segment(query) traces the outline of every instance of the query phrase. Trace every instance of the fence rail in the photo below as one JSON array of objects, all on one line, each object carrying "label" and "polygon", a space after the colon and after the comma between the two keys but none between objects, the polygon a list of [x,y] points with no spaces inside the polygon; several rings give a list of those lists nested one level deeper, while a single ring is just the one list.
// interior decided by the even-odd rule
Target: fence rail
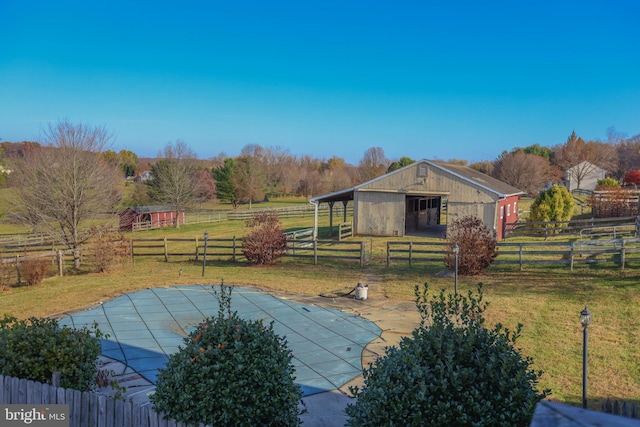
[{"label": "fence rail", "polygon": [[339,241],[341,241],[349,237],[353,237],[353,223],[352,221],[350,222],[346,222],[339,224],[339,232],[338,237]]},{"label": "fence rail", "polygon": [[147,426],[166,427],[188,427],[187,424],[168,419],[161,413],[155,412],[152,407],[133,404],[132,402],[124,400],[118,400],[99,394],[69,389],[18,378],[0,375],[0,404],[23,404],[27,405],[52,404],[69,405],[69,427],[87,427],[91,426],[110,427],[143,427]]},{"label": "fence rail", "polygon": [[625,401],[621,402],[618,400],[611,401],[608,397],[607,400],[602,403],[601,408],[601,412],[636,419],[640,419],[640,409],[636,403],[628,403]]},{"label": "fence rail", "polygon": [[618,227],[623,226],[625,227],[636,226],[636,234],[640,226],[639,217],[633,216],[626,217],[606,218],[596,218],[580,220],[542,222],[519,222],[506,224],[507,237],[528,236],[541,237],[542,235],[546,239],[550,236],[561,234],[564,235],[580,235],[581,230],[598,227]]},{"label": "fence rail", "polygon": [[[185,213],[185,224],[216,223],[226,221],[247,220],[253,218],[256,213],[264,211],[272,212],[277,214],[279,218],[298,218],[313,217],[315,214],[315,206],[309,204],[295,206],[276,208],[263,208],[259,207],[255,209],[245,210],[211,211],[197,211]],[[330,213],[330,207],[325,205],[319,205],[318,210],[318,216],[328,216]],[[335,205],[333,211],[333,215],[345,215],[345,210],[343,206]],[[346,209],[346,215],[353,215],[353,207],[349,205]]]},{"label": "fence rail", "polygon": [[[497,247],[497,255],[494,265],[505,264],[517,265],[522,271],[526,265],[546,264],[567,265],[573,271],[575,264],[612,263],[618,263],[621,269],[625,268],[630,261],[640,261],[640,238],[628,239],[620,238],[570,242],[498,242]],[[386,264],[389,268],[394,260],[408,262],[410,267],[417,262],[435,262],[442,261],[445,251],[449,250],[446,242],[387,242]]]}]

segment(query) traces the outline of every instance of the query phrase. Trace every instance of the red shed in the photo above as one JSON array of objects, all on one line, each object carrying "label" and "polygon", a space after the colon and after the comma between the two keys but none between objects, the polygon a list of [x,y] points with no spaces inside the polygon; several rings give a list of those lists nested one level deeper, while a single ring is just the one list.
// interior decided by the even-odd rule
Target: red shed
[{"label": "red shed", "polygon": [[176,212],[171,206],[141,206],[128,208],[118,213],[119,217],[119,227],[120,231],[130,231],[141,227],[156,228],[175,225],[176,219],[179,225],[185,225],[184,211],[180,211]]}]

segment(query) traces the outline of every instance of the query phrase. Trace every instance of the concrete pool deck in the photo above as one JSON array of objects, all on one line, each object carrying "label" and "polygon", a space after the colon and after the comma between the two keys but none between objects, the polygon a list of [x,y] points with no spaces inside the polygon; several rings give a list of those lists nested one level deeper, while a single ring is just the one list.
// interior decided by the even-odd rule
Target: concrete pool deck
[{"label": "concrete pool deck", "polygon": [[[413,303],[400,303],[387,301],[375,285],[369,284],[368,300],[356,300],[352,297],[331,298],[273,293],[243,286],[234,288],[232,296],[232,309],[244,318],[274,323],[275,332],[285,337],[294,356],[293,363],[296,370],[296,381],[304,392],[302,403],[308,412],[303,416],[304,426],[322,426],[345,425],[344,407],[353,399],[349,397],[348,386],[362,383],[362,369],[384,353],[384,347],[396,344],[401,337],[410,334],[420,320]],[[211,285],[193,285],[149,289],[121,296],[85,311],[72,313],[61,319],[59,324],[77,327],[97,323],[101,331],[110,335],[109,339],[103,341],[103,368],[113,371],[120,384],[127,387],[127,397],[140,404],[148,403],[148,395],[152,392],[158,369],[165,365],[169,355],[177,350],[185,336],[203,319],[217,314],[218,306]]]}]

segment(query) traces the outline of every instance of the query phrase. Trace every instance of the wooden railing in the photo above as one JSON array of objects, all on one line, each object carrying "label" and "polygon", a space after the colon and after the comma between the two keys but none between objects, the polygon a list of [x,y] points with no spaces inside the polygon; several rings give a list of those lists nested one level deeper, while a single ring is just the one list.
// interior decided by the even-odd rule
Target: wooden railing
[{"label": "wooden railing", "polygon": [[[568,265],[572,271],[576,264],[617,263],[623,270],[630,261],[640,261],[640,239],[635,238],[631,239],[608,239],[568,242],[498,242],[497,247],[497,256],[494,264],[498,265],[503,264],[517,265],[521,271],[526,265]],[[387,267],[391,266],[394,261],[407,262],[410,267],[417,262],[422,263],[442,262],[444,253],[447,248],[447,242],[405,242],[387,242]]]},{"label": "wooden railing", "polygon": [[163,414],[155,412],[152,407],[148,406],[137,405],[127,400],[118,400],[99,394],[74,390],[22,379],[0,375],[0,404],[15,404],[34,405],[47,404],[68,405],[68,426],[75,427],[100,426],[105,427],[135,427],[146,426],[169,427],[188,427],[184,423],[166,419]]}]

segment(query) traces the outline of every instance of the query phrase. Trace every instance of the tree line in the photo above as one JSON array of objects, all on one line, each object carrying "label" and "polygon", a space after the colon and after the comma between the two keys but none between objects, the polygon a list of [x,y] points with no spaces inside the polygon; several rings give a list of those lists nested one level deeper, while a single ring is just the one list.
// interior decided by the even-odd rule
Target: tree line
[{"label": "tree line", "polygon": [[[372,179],[412,163],[413,159],[407,156],[391,162],[380,147],[373,147],[366,150],[357,166],[348,164],[343,158],[336,156],[326,159],[294,155],[283,147],[265,147],[255,144],[245,145],[237,157],[228,157],[223,153],[209,160],[200,159],[185,141],[168,142],[153,161],[142,162],[133,151],[123,150],[117,153],[108,149],[112,136],[105,128],[62,120],[46,127],[40,142],[0,143],[3,170],[2,174],[16,190],[16,200],[12,207],[14,217],[39,229],[49,228],[48,232],[74,249],[88,238],[88,231],[79,225],[99,213],[112,211],[127,206],[151,204],[165,204],[177,211],[186,209],[204,201],[215,199],[236,205],[263,200],[270,195],[297,195],[309,197],[341,190]],[[640,134],[630,138],[610,128],[607,141],[585,141],[573,131],[565,143],[550,148],[537,145],[505,151],[493,161],[479,162],[469,166],[533,194],[551,180],[559,179],[562,171],[583,161],[607,170],[612,178],[619,180],[640,164]],[[137,175],[146,170],[150,171],[150,179],[137,183],[127,197],[123,198],[122,181],[125,176]],[[450,159],[451,163],[467,165],[467,160]],[[581,168],[575,174],[588,174],[588,168]],[[575,177],[579,182],[584,175]]]}]

